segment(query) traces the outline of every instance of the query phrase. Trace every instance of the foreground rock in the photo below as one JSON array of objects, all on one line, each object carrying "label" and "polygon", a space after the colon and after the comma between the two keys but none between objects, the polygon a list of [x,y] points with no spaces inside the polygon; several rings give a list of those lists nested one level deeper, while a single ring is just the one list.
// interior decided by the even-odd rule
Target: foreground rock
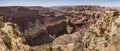
[{"label": "foreground rock", "polygon": [[[76,34],[64,35],[57,38],[53,41],[52,48],[56,50],[60,50],[60,51],[120,51],[120,38],[119,37],[120,37],[120,34],[119,33],[120,33],[119,27],[120,28],[119,25],[120,24],[120,21],[119,20],[120,20],[120,12],[117,11],[110,11],[109,10],[105,12],[105,14],[103,14],[103,16],[99,19],[96,24],[93,25],[92,26],[90,26],[90,30],[84,34],[85,34],[83,38],[81,36],[78,35],[79,33],[78,34],[75,33]],[[75,39],[73,38],[75,35],[77,35],[77,37],[75,37]],[[81,38],[77,38],[77,37],[81,37]],[[77,41],[75,39],[77,39]],[[72,41],[74,41],[73,43]],[[71,39],[74,39],[74,40]]]},{"label": "foreground rock", "polygon": [[84,37],[82,41],[81,39],[81,42],[76,43],[76,45],[74,45],[78,47],[75,47],[76,48],[72,50],[77,51],[81,51],[79,50],[84,51],[119,51],[120,49],[120,37],[119,39],[120,35],[119,32],[120,32],[119,28],[119,24],[120,22],[117,20],[120,20],[120,12],[116,11],[108,11],[104,12],[107,13],[100,19],[99,19],[95,25],[91,26],[90,30],[87,32],[86,32]]},{"label": "foreground rock", "polygon": [[0,27],[0,51],[31,51],[30,47],[27,45],[25,45],[25,41],[26,42],[24,38],[24,37],[21,36],[21,34],[18,29],[17,25],[9,22],[6,22],[6,23],[2,21],[0,21],[0,26],[4,26],[2,27]]},{"label": "foreground rock", "polygon": [[[81,34],[78,32],[76,32],[72,34],[68,34],[62,35],[54,40],[52,44],[52,48],[55,50],[67,51],[71,51],[73,49],[74,45],[75,42],[79,40],[78,39],[82,38]],[[70,49],[69,50],[69,48],[70,48]]]}]

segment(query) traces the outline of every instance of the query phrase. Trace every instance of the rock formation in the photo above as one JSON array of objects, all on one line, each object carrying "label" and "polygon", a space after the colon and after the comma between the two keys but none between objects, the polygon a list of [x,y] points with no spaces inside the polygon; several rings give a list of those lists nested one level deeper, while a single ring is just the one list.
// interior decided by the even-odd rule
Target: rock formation
[{"label": "rock formation", "polygon": [[[31,49],[34,51],[37,49],[38,51],[42,51],[47,50],[45,49],[48,45],[48,49],[49,51],[51,50],[55,51],[59,50],[64,51],[107,51],[109,50],[114,51],[118,50],[119,51],[119,14],[120,16],[119,11],[114,10],[106,7],[94,6],[70,6],[52,7],[37,7],[39,6],[33,7],[14,6],[12,7],[0,7],[0,32],[1,32],[0,36],[0,40],[1,44],[0,48],[4,51],[8,50],[15,51],[19,49],[21,51],[28,51]],[[45,47],[44,50],[42,50],[41,50],[43,46]],[[21,42],[25,39],[26,42]],[[19,47],[14,47],[14,46],[18,46]],[[1,47],[3,46],[4,48]],[[8,40],[10,41],[7,41]]]},{"label": "rock formation", "polygon": [[[120,38],[119,32],[119,28],[120,20],[119,22],[120,18],[120,13],[119,11],[107,10],[106,12],[105,10],[105,15],[104,13],[100,19],[98,19],[98,20],[94,25],[90,26],[90,28],[85,34],[83,38],[79,38],[78,41],[76,41],[72,43],[67,43],[66,41],[60,41],[60,40],[63,40],[69,38],[67,39],[72,39],[67,37],[68,36],[69,36],[71,35],[66,35],[66,37],[67,38],[62,39],[62,37],[65,37],[65,36],[60,37],[56,38],[53,42],[53,48],[57,49],[58,51],[58,49],[62,51],[119,51],[120,49],[120,40],[119,36]],[[59,42],[59,40],[60,42],[61,43],[66,43],[68,44],[63,44],[59,45]],[[55,44],[54,46],[55,43],[57,47],[58,45],[58,47],[55,48]],[[70,47],[73,49],[68,49],[68,47]]]},{"label": "rock formation", "polygon": [[[5,15],[6,17],[6,21],[7,21],[17,24],[20,29],[19,29],[22,34],[26,39],[28,44],[31,45],[36,45],[32,43],[34,40],[39,42],[35,44],[38,45],[50,42],[55,38],[51,38],[51,36],[54,37],[52,36],[59,37],[61,35],[65,34],[69,34],[73,33],[77,31],[80,31],[80,34],[84,35],[84,33],[88,30],[90,25],[94,24],[97,20],[98,19],[99,19],[103,11],[106,10],[104,7],[94,6],[76,6],[56,7],[56,9],[53,7],[48,8],[46,7],[27,7],[17,6],[13,6],[9,7],[0,7],[0,13],[1,15]],[[39,38],[40,37],[42,36],[45,35],[46,39],[42,38],[40,38],[40,40],[44,40],[43,41],[39,41]],[[42,43],[43,42],[45,43]]]},{"label": "rock formation", "polygon": [[[25,45],[26,41],[24,38],[25,37],[22,37],[17,25],[9,22],[6,22],[0,21],[0,26],[3,26],[1,27],[0,28],[0,51],[31,51],[30,47],[27,45]],[[4,18],[2,17],[1,17],[0,20]]]}]

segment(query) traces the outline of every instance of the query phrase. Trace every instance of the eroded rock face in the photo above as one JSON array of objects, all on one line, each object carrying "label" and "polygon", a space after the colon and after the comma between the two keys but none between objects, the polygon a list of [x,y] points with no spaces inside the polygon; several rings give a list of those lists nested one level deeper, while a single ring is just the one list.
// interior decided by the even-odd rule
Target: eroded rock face
[{"label": "eroded rock face", "polygon": [[[116,11],[115,10],[113,11],[113,10],[108,10],[108,11],[105,11],[105,14],[102,15],[102,17],[100,19],[98,19],[98,21],[94,25],[90,26],[90,28],[89,31],[86,32],[85,34],[84,37],[81,37],[82,35],[78,36],[80,32],[78,31],[79,33],[77,34],[77,33],[73,33],[73,34],[66,34],[66,35],[63,35],[57,38],[53,42],[52,47],[54,50],[60,50],[60,51],[119,51],[120,50],[120,46],[119,45],[120,45],[120,38],[119,38],[120,37],[120,34],[119,33],[120,31],[119,31],[119,24],[120,24],[120,21],[119,20],[120,20],[120,12],[119,11]],[[72,47],[70,49],[67,48]],[[75,36],[75,39],[73,37]],[[80,37],[77,39],[77,37]],[[77,35],[76,37],[75,35]],[[72,40],[73,38],[74,40]],[[77,39],[77,41],[75,39]],[[72,42],[72,41],[74,41]]]},{"label": "eroded rock face", "polygon": [[52,42],[53,40],[49,35],[49,33],[45,30],[42,29],[38,31],[31,35],[26,36],[27,43],[31,46],[39,45]]},{"label": "eroded rock face", "polygon": [[89,31],[85,33],[85,35],[83,39],[84,40],[80,40],[82,41],[80,42],[76,45],[75,46],[79,45],[77,48],[76,46],[74,50],[79,51],[79,50],[86,51],[90,51],[88,50],[93,51],[97,51],[95,50],[100,51],[119,51],[120,46],[119,48],[120,43],[119,45],[120,41],[119,43],[119,37],[118,39],[119,35],[119,25],[118,27],[119,23],[119,20],[118,22],[120,15],[119,16],[120,12],[116,11],[106,11],[102,18],[97,21],[97,23],[92,26],[91,27]]},{"label": "eroded rock face", "polygon": [[[84,34],[89,28],[89,26],[95,23],[97,19],[99,19],[101,14],[105,9],[105,8],[97,6],[73,6],[63,7],[59,7],[55,9],[54,8],[38,7],[22,7],[17,6],[13,7],[4,7],[0,8],[0,14],[2,14],[6,16],[7,20],[7,21],[15,23],[20,27],[20,30],[23,36],[26,37],[27,41],[27,42],[29,45],[37,45],[47,43],[52,41],[52,38],[48,35],[56,35],[54,36],[59,37],[60,35],[67,34],[71,34],[75,32],[80,32],[80,34],[84,35]],[[37,42],[38,43],[34,44],[34,42],[33,41]],[[47,38],[42,38],[45,37]],[[46,31],[43,31],[44,30]]]},{"label": "eroded rock face", "polygon": [[46,27],[48,31],[48,33],[54,35],[54,33],[57,37],[68,32],[66,30],[67,25],[65,21],[63,21],[63,22],[49,26]]},{"label": "eroded rock face", "polygon": [[80,13],[76,15],[77,14],[73,14],[73,16],[71,17],[67,17],[68,19],[68,25],[73,28],[73,31],[80,31],[81,34],[83,34],[88,30],[90,25],[94,24],[100,17],[103,12],[99,13],[93,13],[89,14],[85,13]]},{"label": "eroded rock face", "polygon": [[24,11],[16,11],[12,14],[14,15],[10,15],[12,16],[7,20],[14,23],[15,23],[20,27],[20,31],[23,32],[25,31],[26,28],[27,30],[28,26],[29,28],[28,23],[31,22],[34,24],[37,18],[40,22],[41,23],[43,24],[43,21],[44,17],[39,15],[39,12],[34,10],[26,10]]}]

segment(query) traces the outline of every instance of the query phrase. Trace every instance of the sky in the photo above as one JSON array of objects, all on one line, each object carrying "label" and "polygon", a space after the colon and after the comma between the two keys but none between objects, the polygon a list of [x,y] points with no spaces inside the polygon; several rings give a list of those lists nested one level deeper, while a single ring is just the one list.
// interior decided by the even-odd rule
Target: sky
[{"label": "sky", "polygon": [[51,6],[65,6],[78,5],[93,5],[106,6],[120,6],[120,0],[0,0],[0,6],[46,6],[44,7]]}]

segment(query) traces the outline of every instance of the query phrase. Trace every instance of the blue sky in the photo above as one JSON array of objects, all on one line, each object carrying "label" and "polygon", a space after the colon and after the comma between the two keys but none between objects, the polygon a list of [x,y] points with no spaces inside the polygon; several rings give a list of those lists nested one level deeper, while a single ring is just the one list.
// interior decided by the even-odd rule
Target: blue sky
[{"label": "blue sky", "polygon": [[71,5],[94,5],[107,6],[120,6],[120,0],[0,0],[0,6],[58,6]]}]

